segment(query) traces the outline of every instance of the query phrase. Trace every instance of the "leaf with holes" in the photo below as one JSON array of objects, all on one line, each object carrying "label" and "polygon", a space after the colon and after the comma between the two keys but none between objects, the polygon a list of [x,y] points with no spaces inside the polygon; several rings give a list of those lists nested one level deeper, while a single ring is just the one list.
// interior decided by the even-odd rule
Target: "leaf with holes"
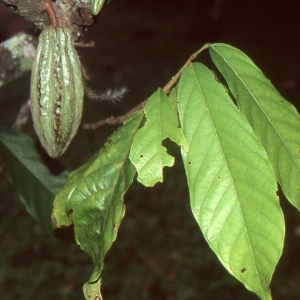
[{"label": "leaf with holes", "polygon": [[182,155],[188,182],[192,211],[208,243],[226,269],[249,289],[257,294],[262,299],[271,299],[269,287],[273,272],[282,252],[284,235],[284,221],[283,216],[276,193],[277,188],[274,174],[266,152],[257,139],[250,125],[231,100],[223,86],[216,81],[213,74],[205,66],[195,63],[183,71],[178,88],[178,106],[180,121],[187,143],[187,152],[182,151]]},{"label": "leaf with holes", "polygon": [[283,98],[271,83],[264,75],[258,67],[253,63],[251,59],[239,50],[231,46],[224,44],[214,44],[209,47],[210,54],[215,64],[225,78],[233,95],[236,99],[241,110],[252,127],[255,133],[266,150],[273,167],[277,180],[280,184],[285,195],[290,202],[300,211],[300,120],[299,115],[294,106]]},{"label": "leaf with holes", "polygon": [[144,117],[143,113],[139,112],[130,117],[119,130],[111,136],[105,148],[84,165],[72,173],[64,189],[57,195],[54,205],[54,215],[58,227],[74,224],[76,242],[80,245],[82,249],[90,255],[94,264],[94,270],[89,280],[86,284],[84,288],[86,299],[90,299],[90,293],[101,298],[100,290],[97,295],[96,291],[100,285],[100,276],[103,266],[103,260],[106,253],[109,249],[116,238],[119,226],[125,212],[125,206],[123,203],[123,198],[124,194],[132,182],[135,174],[135,169],[128,158],[131,145],[134,137]]},{"label": "leaf with holes", "polygon": [[162,89],[158,89],[149,99],[144,109],[144,112],[147,118],[145,126],[138,131],[133,143],[130,154],[130,159],[135,166],[138,172],[138,181],[147,186],[154,186],[158,181],[163,182],[163,167],[166,166],[172,167],[174,163],[174,158],[168,154],[165,147],[161,144],[164,139],[168,138],[180,145],[185,146],[185,140],[179,125],[177,117],[172,104],[169,99],[165,94]]}]

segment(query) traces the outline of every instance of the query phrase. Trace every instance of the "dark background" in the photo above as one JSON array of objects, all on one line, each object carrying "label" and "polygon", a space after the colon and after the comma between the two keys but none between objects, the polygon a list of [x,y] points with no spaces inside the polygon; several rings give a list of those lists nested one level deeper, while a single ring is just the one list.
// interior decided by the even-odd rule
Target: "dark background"
[{"label": "dark background", "polygon": [[[84,122],[92,122],[114,115],[121,115],[149,96],[159,87],[163,87],[182,66],[191,54],[208,42],[218,42],[229,43],[249,55],[278,89],[283,96],[299,108],[300,90],[300,44],[299,40],[300,24],[299,15],[300,4],[298,0],[270,1],[188,0],[184,1],[158,0],[113,0],[105,6],[95,24],[87,30],[84,41],[95,41],[95,48],[77,48],[82,62],[92,77],[87,85],[100,91],[125,86],[130,90],[123,101],[115,104],[85,100]],[[178,157],[174,168],[165,170],[165,182],[152,188],[145,188],[137,183],[131,187],[125,199],[127,211],[116,241],[106,257],[103,275],[103,295],[105,300],[118,299],[258,299],[255,295],[248,291],[225,271],[206,244],[190,211],[186,182],[177,148],[171,145],[171,152]],[[13,188],[1,173],[0,183],[0,299],[83,299],[82,286],[92,272],[92,262],[73,242],[63,242],[46,236],[41,228],[28,214],[18,201]],[[300,220],[297,211],[282,197],[281,201],[287,222],[285,249],[272,281],[271,287],[274,299],[300,299]],[[100,148],[109,136],[119,126],[106,126],[96,131],[80,131],[68,151],[60,160],[70,168],[78,167]],[[1,123],[12,124],[21,104],[28,99],[30,74],[26,74],[0,90],[0,113]],[[0,12],[0,39],[4,40],[30,25],[1,7]],[[205,51],[196,59],[213,68],[208,55]],[[30,121],[26,130],[35,138]]]}]

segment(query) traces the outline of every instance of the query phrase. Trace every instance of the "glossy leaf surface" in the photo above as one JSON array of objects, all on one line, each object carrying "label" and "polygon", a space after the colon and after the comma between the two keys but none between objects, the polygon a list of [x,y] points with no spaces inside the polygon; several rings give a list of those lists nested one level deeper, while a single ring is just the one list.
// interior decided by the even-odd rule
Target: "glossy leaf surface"
[{"label": "glossy leaf surface", "polygon": [[283,216],[276,193],[277,188],[274,174],[266,153],[256,137],[250,125],[231,100],[223,86],[216,81],[213,74],[203,65],[195,63],[183,71],[178,88],[179,113],[180,121],[188,146],[187,152],[182,151],[182,155],[188,182],[192,211],[208,243],[226,269],[249,289],[254,292],[262,299],[271,299],[269,285],[276,265],[282,252],[284,235],[284,221]]},{"label": "glossy leaf surface", "polygon": [[231,46],[224,44],[214,44],[210,46],[210,54],[217,67],[225,78],[229,86],[231,92],[236,99],[241,110],[251,125],[255,133],[266,150],[272,164],[277,180],[280,184],[285,195],[296,208],[300,211],[300,120],[299,115],[294,106],[283,98],[271,83],[264,75],[258,67],[253,63],[251,59],[239,50]]},{"label": "glossy leaf surface", "polygon": [[86,284],[84,288],[86,299],[90,299],[91,295],[101,297],[99,289],[100,283],[100,276],[103,266],[103,260],[106,253],[109,249],[116,238],[119,226],[125,212],[125,206],[123,202],[123,197],[125,192],[132,182],[135,174],[135,169],[128,157],[131,144],[144,116],[143,112],[139,112],[130,117],[123,126],[110,137],[103,150],[80,168],[72,172],[66,185],[62,191],[56,196],[54,207],[54,213],[57,223],[57,227],[67,226],[73,223],[75,228],[75,238],[80,247],[91,256],[94,264],[94,270],[89,280]]}]

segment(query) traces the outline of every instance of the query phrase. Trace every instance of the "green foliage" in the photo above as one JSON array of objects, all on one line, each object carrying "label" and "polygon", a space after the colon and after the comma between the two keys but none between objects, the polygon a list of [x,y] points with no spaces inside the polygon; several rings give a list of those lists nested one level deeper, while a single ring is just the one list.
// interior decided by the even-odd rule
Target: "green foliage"
[{"label": "green foliage", "polygon": [[[152,186],[163,179],[163,167],[173,165],[174,160],[161,143],[168,138],[181,146],[181,152],[189,189],[192,212],[207,242],[225,268],[231,274],[262,299],[271,299],[270,284],[275,268],[282,253],[285,229],[283,214],[279,204],[276,181],[280,183],[287,198],[299,209],[300,121],[298,113],[292,105],[283,99],[262,73],[246,55],[233,47],[223,44],[212,44],[202,48],[208,48],[214,62],[227,82],[230,92],[219,82],[213,73],[200,63],[189,63],[181,72],[179,83],[173,87],[168,97],[160,88],[151,96],[144,110],[134,114],[111,136],[103,149],[82,166],[71,173],[65,186],[55,198],[54,213],[58,227],[74,225],[76,242],[90,255],[94,264],[94,269],[84,288],[85,299],[102,299],[100,289],[104,257],[115,239],[125,211],[123,197],[138,171],[138,180],[146,186]],[[4,128],[0,128],[1,152],[8,169],[19,171],[13,162],[16,145],[8,147]],[[21,162],[23,167],[37,163],[33,160]],[[231,100],[230,91],[236,100],[237,105]],[[35,189],[44,183],[37,180]],[[41,204],[35,197],[34,202],[37,207]],[[33,148],[26,151],[30,157]],[[17,133],[9,133],[13,138]],[[49,181],[55,180],[50,176]]]},{"label": "green foliage", "polygon": [[212,58],[214,62],[227,81],[230,90],[237,101],[242,113],[243,113],[252,127],[256,135],[266,150],[273,167],[277,180],[280,184],[285,195],[290,202],[300,211],[300,160],[299,135],[300,121],[298,112],[293,105],[285,100],[278,92],[271,83],[248,57],[239,50],[231,46],[223,44],[213,44],[209,50]]},{"label": "green foliage", "polygon": [[168,137],[179,145],[185,146],[185,140],[176,115],[169,98],[165,94],[162,89],[160,89],[152,95],[145,106],[144,111],[147,121],[144,127],[139,130],[136,135],[133,142],[130,153],[130,159],[138,171],[138,181],[147,186],[153,186],[158,182],[163,182],[163,167],[165,166],[172,167],[175,159],[166,153],[166,148],[161,145],[162,141]]},{"label": "green foliage", "polygon": [[143,114],[140,112],[135,114],[125,122],[124,126],[112,135],[102,151],[91,159],[83,166],[71,173],[68,181],[64,189],[57,195],[54,205],[54,216],[57,222],[57,227],[67,226],[73,223],[75,228],[75,238],[80,247],[91,256],[94,264],[94,270],[84,288],[86,298],[90,299],[91,295],[101,297],[99,286],[100,286],[100,276],[103,266],[103,260],[112,243],[116,238],[120,224],[125,212],[125,206],[123,203],[123,198],[124,194],[132,182],[135,174],[135,170],[128,157],[131,145],[134,137],[143,119]]},{"label": "green foliage", "polygon": [[61,190],[67,179],[68,172],[67,171],[55,177],[47,168],[42,161],[41,158],[34,145],[34,141],[27,135],[16,130],[0,125],[0,151],[2,159],[6,166],[8,178],[15,186],[20,200],[32,216],[38,220],[49,234],[53,234],[53,228],[51,220],[51,216],[53,208],[53,200],[56,194]]},{"label": "green foliage", "polygon": [[227,270],[263,299],[270,299],[269,285],[275,267],[282,252],[284,233],[284,221],[276,193],[276,180],[266,153],[256,137],[249,124],[231,100],[223,86],[216,81],[213,74],[203,65],[195,63],[186,68],[181,77],[178,89],[179,111],[180,121],[188,146],[187,153],[183,149],[182,154],[189,187],[192,211],[208,243]]}]

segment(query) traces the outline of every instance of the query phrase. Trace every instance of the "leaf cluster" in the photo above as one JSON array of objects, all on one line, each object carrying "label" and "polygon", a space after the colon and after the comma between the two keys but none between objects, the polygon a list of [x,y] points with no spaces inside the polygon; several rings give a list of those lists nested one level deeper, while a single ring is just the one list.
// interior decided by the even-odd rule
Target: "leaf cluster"
[{"label": "leaf cluster", "polygon": [[[277,194],[277,182],[290,203],[299,210],[300,200],[300,120],[297,110],[282,97],[251,59],[239,50],[226,44],[205,45],[215,65],[228,86],[223,85],[213,72],[201,63],[189,63],[181,70],[179,82],[173,86],[168,96],[159,88],[149,99],[144,109],[131,115],[124,123],[108,140],[103,149],[82,166],[70,174],[68,180],[55,199],[53,212],[57,227],[74,225],[76,243],[91,256],[95,268],[84,288],[85,299],[102,299],[100,288],[104,257],[115,239],[125,213],[124,195],[137,174],[137,180],[146,186],[150,187],[163,180],[163,167],[173,167],[174,159],[168,152],[162,141],[169,139],[179,146],[186,175],[192,212],[207,242],[226,270],[262,299],[271,299],[270,283],[284,246],[285,226],[284,217]],[[49,222],[53,196],[65,180],[65,175],[55,176],[43,169],[31,141],[23,135],[1,126],[0,137],[0,150],[12,181],[17,185],[20,180],[18,173],[33,176],[18,188],[20,195],[29,210],[50,230]],[[46,187],[48,207],[40,208],[40,186]],[[15,144],[18,139],[25,139],[18,152]],[[36,187],[28,194],[28,187],[34,183]],[[30,164],[35,166],[36,170],[29,169]],[[24,150],[25,145],[30,145],[29,149]]]}]

